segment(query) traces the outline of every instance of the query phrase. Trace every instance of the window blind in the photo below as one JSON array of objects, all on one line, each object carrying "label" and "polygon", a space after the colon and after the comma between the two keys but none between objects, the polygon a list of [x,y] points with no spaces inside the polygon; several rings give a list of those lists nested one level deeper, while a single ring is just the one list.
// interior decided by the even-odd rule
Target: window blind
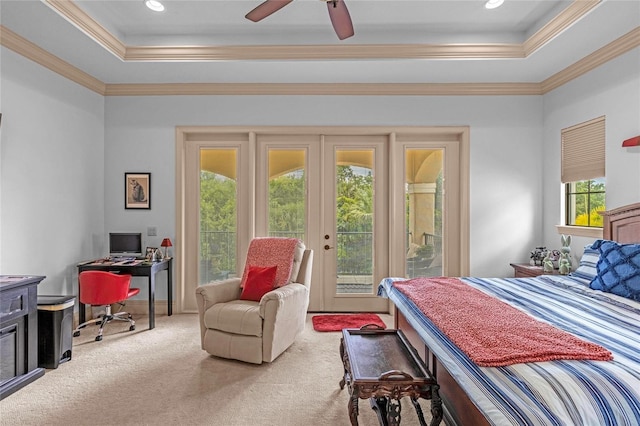
[{"label": "window blind", "polygon": [[593,179],[605,176],[605,117],[604,116],[561,130],[561,182],[565,183]]}]

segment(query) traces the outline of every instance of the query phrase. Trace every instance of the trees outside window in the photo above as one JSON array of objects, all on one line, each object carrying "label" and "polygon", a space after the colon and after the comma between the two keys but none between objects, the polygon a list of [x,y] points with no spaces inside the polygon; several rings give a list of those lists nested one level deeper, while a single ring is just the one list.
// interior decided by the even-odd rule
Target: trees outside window
[{"label": "trees outside window", "polygon": [[597,213],[605,210],[605,178],[594,179],[567,183],[565,192],[566,194],[566,224],[570,226],[595,227],[603,227],[603,222],[602,216]]}]

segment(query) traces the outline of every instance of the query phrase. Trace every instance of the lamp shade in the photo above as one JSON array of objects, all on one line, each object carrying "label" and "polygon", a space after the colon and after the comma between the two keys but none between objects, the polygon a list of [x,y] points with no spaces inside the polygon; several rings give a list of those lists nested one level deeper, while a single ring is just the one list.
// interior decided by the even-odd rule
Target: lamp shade
[{"label": "lamp shade", "polygon": [[171,247],[172,245],[172,243],[170,239],[168,238],[164,238],[161,243],[161,247]]}]

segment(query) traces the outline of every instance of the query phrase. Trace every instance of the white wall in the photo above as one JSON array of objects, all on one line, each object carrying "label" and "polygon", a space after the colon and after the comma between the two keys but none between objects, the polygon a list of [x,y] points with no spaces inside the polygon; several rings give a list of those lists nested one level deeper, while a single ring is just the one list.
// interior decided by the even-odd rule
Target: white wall
[{"label": "white wall", "polygon": [[1,176],[0,243],[1,247],[0,274],[44,275],[48,277],[39,285],[39,294],[77,294],[77,274],[75,266],[78,261],[96,256],[99,252],[104,229],[104,98],[2,47],[1,53],[0,96],[2,119],[1,148]]},{"label": "white wall", "polygon": [[[0,273],[47,275],[40,287],[40,294],[76,294],[76,262],[106,253],[105,235],[110,231],[139,231],[145,234],[147,226],[157,226],[158,237],[146,237],[144,245],[158,245],[163,236],[175,237],[174,185],[175,125],[469,125],[471,130],[471,274],[479,276],[509,276],[511,261],[527,261],[530,249],[541,243],[553,248],[559,239],[554,227],[559,221],[559,161],[557,153],[560,129],[603,114],[607,115],[607,144],[608,206],[612,207],[640,200],[640,151],[620,148],[622,140],[640,134],[640,48],[544,96],[465,97],[215,96],[113,97],[105,99],[3,48],[1,60],[0,99],[2,111],[1,150]],[[124,173],[128,171],[152,173],[151,210],[124,210]],[[162,273],[158,285],[157,300],[167,298]],[[147,299],[145,285],[139,298]]]},{"label": "white wall", "polygon": [[[544,245],[550,248],[560,248],[560,237],[554,226],[561,224],[560,163],[560,133],[562,129],[600,116],[606,116],[606,208],[611,209],[640,201],[640,147],[630,148],[622,148],[622,141],[640,134],[640,47],[624,55],[603,65],[591,72],[545,95],[543,104],[544,116],[543,142],[544,150],[544,195],[543,199],[544,211]],[[578,260],[582,253],[584,245],[593,241],[593,239],[573,237],[572,252]]]},{"label": "white wall", "polygon": [[[541,217],[536,208],[542,201],[541,152],[542,98],[537,96],[473,97],[410,97],[274,96],[169,96],[165,97],[111,97],[106,100],[105,175],[106,182],[105,205],[107,230],[138,230],[146,233],[147,226],[158,226],[158,237],[148,237],[146,244],[157,245],[163,236],[174,237],[174,175],[175,125],[301,125],[424,126],[469,125],[471,130],[471,273],[475,275],[510,275],[509,261],[528,260],[529,249],[538,242],[541,231]],[[152,209],[148,211],[124,211],[122,175],[127,171],[152,172]],[[165,285],[159,284],[157,297],[162,298]]]}]

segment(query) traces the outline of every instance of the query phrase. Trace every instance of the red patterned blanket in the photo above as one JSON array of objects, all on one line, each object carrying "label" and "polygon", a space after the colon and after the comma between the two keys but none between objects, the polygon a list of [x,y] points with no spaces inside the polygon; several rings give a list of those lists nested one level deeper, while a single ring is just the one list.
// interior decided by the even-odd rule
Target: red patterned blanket
[{"label": "red patterned blanket", "polygon": [[456,278],[439,277],[437,278],[417,278],[406,281],[395,282],[394,286],[416,304],[420,309],[441,331],[479,366],[495,367],[519,363],[547,361],[563,359],[578,360],[613,360],[611,352],[601,346],[580,339],[571,334],[540,321],[502,301],[478,290]]}]

